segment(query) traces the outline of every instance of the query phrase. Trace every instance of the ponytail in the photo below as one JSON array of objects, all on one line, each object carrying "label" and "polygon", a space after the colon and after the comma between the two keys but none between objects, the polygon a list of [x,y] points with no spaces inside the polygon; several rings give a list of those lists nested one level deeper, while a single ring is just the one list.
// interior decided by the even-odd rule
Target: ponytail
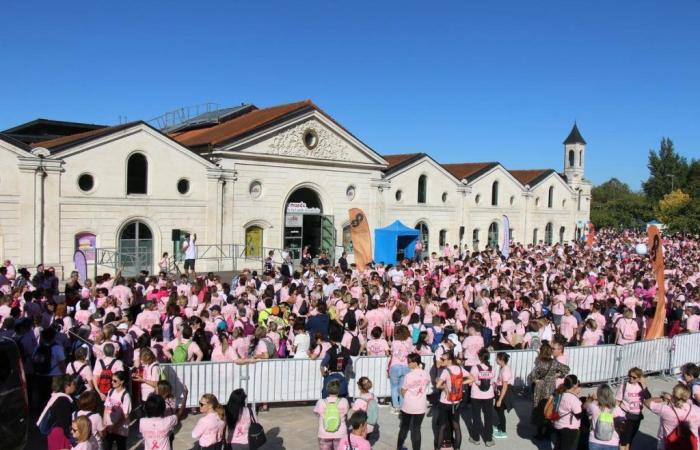
[{"label": "ponytail", "polygon": [[576,375],[570,374],[564,378],[563,382],[555,391],[556,394],[561,395],[566,391],[571,389],[579,384],[579,380]]},{"label": "ponytail", "polygon": [[488,350],[489,349],[483,348],[478,352],[478,357],[481,363],[487,366],[490,371],[492,368],[490,362],[490,354]]}]

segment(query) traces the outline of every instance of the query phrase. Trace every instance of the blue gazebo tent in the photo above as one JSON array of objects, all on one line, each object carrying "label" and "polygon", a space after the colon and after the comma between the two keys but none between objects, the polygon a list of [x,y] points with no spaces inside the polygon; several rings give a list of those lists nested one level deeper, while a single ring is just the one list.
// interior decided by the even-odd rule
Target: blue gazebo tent
[{"label": "blue gazebo tent", "polygon": [[375,263],[393,264],[397,264],[397,256],[401,254],[408,259],[414,257],[414,249],[415,243],[420,237],[420,232],[415,229],[407,227],[398,220],[386,227],[375,229],[374,234],[375,247],[374,256]]}]

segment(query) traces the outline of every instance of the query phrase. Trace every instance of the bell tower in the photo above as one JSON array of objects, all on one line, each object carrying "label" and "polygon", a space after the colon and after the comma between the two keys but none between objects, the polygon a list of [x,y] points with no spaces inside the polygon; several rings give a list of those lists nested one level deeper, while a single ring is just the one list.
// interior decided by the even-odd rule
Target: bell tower
[{"label": "bell tower", "polygon": [[586,146],[586,142],[581,135],[579,131],[576,123],[574,123],[573,128],[564,142],[564,171],[568,184],[572,186],[580,184],[584,178],[584,166]]}]

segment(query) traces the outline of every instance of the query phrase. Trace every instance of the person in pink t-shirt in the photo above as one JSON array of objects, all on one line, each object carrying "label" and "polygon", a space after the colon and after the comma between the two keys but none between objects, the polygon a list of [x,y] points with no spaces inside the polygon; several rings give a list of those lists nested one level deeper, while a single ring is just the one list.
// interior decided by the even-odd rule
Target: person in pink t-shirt
[{"label": "person in pink t-shirt", "polygon": [[495,403],[496,419],[494,437],[498,439],[507,438],[506,429],[506,419],[505,412],[513,408],[510,389],[514,382],[514,378],[512,370],[508,364],[510,356],[505,352],[498,352],[496,358],[496,362],[499,368],[498,374],[496,380],[496,392],[497,398]]},{"label": "person in pink t-shirt", "polygon": [[382,338],[382,329],[378,326],[371,329],[371,339],[368,340],[366,344],[367,356],[388,356],[390,353],[390,348],[388,343],[386,339]]},{"label": "person in pink t-shirt", "polygon": [[72,450],[99,450],[98,444],[93,435],[92,436],[91,421],[85,416],[78,416],[73,421],[71,425],[71,433],[77,444],[70,449]]},{"label": "person in pink t-shirt", "polygon": [[591,318],[588,318],[585,323],[584,331],[580,339],[580,346],[594,346],[602,343],[603,335],[602,329],[599,329],[597,321]]},{"label": "person in pink t-shirt", "polygon": [[597,422],[602,412],[606,412],[612,414],[614,423],[624,418],[626,413],[619,407],[616,404],[612,389],[606,383],[597,388],[596,393],[589,396],[583,407],[590,419],[591,427],[588,438],[589,446],[589,450],[617,450],[620,442],[620,437],[615,426],[613,425],[612,436],[608,439],[603,440],[601,436],[596,437],[596,432]]},{"label": "person in pink t-shirt", "polygon": [[659,448],[664,448],[665,440],[679,424],[679,421],[687,422],[691,433],[698,439],[698,429],[700,426],[700,409],[690,401],[690,390],[686,385],[679,383],[673,389],[672,394],[663,394],[662,397],[651,398],[644,401],[644,404],[650,411],[659,416],[659,426],[657,436],[659,443]]},{"label": "person in pink t-shirt", "polygon": [[[144,443],[144,449],[152,450],[172,450],[172,442],[171,437],[174,430],[179,422],[179,415],[175,414],[166,415],[166,402],[160,395],[153,393],[146,398],[144,405],[144,409],[145,417],[140,419],[139,424],[139,430],[143,437]],[[178,411],[178,414],[184,413],[184,407]],[[186,403],[186,397],[182,404]]]},{"label": "person in pink t-shirt", "polygon": [[[434,433],[434,448],[439,448],[446,439],[452,438],[453,448],[459,448],[461,445],[462,436],[459,422],[460,418],[459,411],[459,406],[462,400],[462,390],[464,385],[470,374],[458,363],[453,351],[446,352],[442,353],[440,364],[444,367],[437,380],[435,388],[441,392],[438,409],[439,416],[437,421],[440,425],[437,433]],[[461,385],[453,384],[453,380],[456,382],[461,379]],[[450,428],[453,435],[449,436]]]},{"label": "person in pink t-shirt", "polygon": [[226,434],[224,442],[232,449],[248,449],[248,433],[251,424],[257,421],[255,413],[252,407],[246,403],[247,396],[244,390],[239,388],[235,390],[230,394],[228,402],[224,407],[225,411],[225,420],[227,425]]},{"label": "person in pink t-shirt", "polygon": [[579,398],[580,392],[580,386],[578,378],[575,375],[571,374],[565,377],[561,386],[558,387],[555,392],[554,407],[559,416],[558,420],[554,421],[555,449],[560,450],[575,450],[577,447],[582,414],[582,404]]},{"label": "person in pink t-shirt", "polygon": [[394,339],[391,350],[391,356],[389,362],[389,375],[391,387],[391,397],[395,415],[399,413],[403,398],[400,394],[400,390],[405,376],[409,371],[407,363],[407,356],[414,351],[414,348],[408,327],[404,325],[400,325],[396,327],[394,334]]},{"label": "person in pink t-shirt", "polygon": [[403,444],[410,429],[411,435],[411,442],[413,450],[419,450],[421,447],[421,425],[427,410],[427,388],[431,381],[430,376],[422,367],[421,356],[415,353],[411,353],[407,358],[410,371],[405,377],[401,392],[404,399],[401,407],[400,426],[398,437],[397,448],[403,448]]},{"label": "person in pink t-shirt", "polygon": [[628,376],[626,381],[618,388],[615,398],[618,405],[626,415],[626,419],[624,428],[620,436],[620,450],[627,450],[639,430],[642,418],[642,411],[643,401],[652,397],[646,386],[646,382],[641,369],[634,367],[628,371]]},{"label": "person in pink t-shirt", "polygon": [[224,409],[219,403],[217,398],[212,394],[204,394],[199,401],[199,406],[202,416],[198,421],[192,432],[192,436],[203,450],[209,447],[213,450],[215,445],[220,444],[224,437],[225,423],[223,419],[224,413]]},{"label": "person in pink t-shirt", "polygon": [[494,369],[490,365],[490,355],[488,349],[482,348],[478,353],[478,363],[472,367],[466,383],[471,385],[471,413],[472,421],[468,425],[469,439],[470,443],[478,445],[480,436],[484,441],[487,447],[493,445],[493,425],[492,420],[493,416],[492,412],[494,407],[494,383],[496,376]]},{"label": "person in pink t-shirt", "polygon": [[352,432],[347,434],[342,438],[341,438],[337,448],[340,449],[365,450],[371,450],[371,444],[365,437],[367,434],[367,414],[363,411],[356,411],[349,417],[348,424],[352,430]]},{"label": "person in pink t-shirt", "polygon": [[616,345],[622,345],[634,342],[637,340],[637,335],[639,331],[639,327],[636,321],[633,317],[633,311],[629,309],[625,309],[622,318],[617,319],[614,325],[616,332]]},{"label": "person in pink t-shirt", "polygon": [[[340,440],[346,435],[347,431],[345,420],[347,414],[350,408],[347,400],[338,396],[340,392],[340,380],[332,380],[328,382],[326,389],[328,393],[327,397],[318,400],[313,411],[319,417],[318,436],[319,450],[335,450],[339,449]],[[324,423],[324,414],[329,403],[336,403],[340,414],[340,422],[339,427],[335,430],[326,430]]]}]

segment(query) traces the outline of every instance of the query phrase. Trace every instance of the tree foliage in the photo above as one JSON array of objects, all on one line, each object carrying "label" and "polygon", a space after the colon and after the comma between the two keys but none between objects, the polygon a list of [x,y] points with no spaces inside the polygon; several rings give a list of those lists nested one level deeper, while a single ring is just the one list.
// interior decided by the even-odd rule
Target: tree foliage
[{"label": "tree foliage", "polygon": [[665,195],[676,189],[686,185],[689,169],[689,165],[687,160],[675,151],[672,140],[668,138],[662,138],[659,151],[651,150],[649,152],[648,168],[650,173],[649,178],[642,185],[644,192],[652,202],[657,202]]},{"label": "tree foliage", "polygon": [[628,185],[616,179],[616,177],[592,189],[591,222],[598,228],[613,228],[617,229],[642,227],[645,223],[653,218],[652,208],[643,194],[633,192]]}]

